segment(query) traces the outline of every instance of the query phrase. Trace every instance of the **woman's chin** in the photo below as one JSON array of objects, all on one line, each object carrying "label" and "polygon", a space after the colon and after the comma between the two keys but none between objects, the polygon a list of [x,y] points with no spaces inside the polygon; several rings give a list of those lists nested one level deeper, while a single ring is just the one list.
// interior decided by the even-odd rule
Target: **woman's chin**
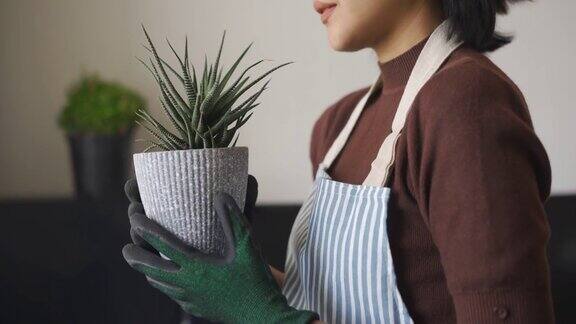
[{"label": "woman's chin", "polygon": [[344,33],[341,31],[337,30],[336,26],[330,26],[328,29],[328,37],[329,43],[332,49],[336,51],[347,52],[355,51],[363,48],[354,42],[355,38],[351,35],[348,36],[349,33]]}]

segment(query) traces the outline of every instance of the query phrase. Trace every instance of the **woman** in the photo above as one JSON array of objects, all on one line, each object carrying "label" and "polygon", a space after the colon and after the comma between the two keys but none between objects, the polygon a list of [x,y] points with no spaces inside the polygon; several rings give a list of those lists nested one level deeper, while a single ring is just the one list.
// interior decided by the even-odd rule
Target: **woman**
[{"label": "woman", "polygon": [[[377,55],[380,74],[373,84],[344,96],[325,111],[313,127],[310,153],[315,175],[315,187],[298,214],[290,236],[285,274],[266,266],[252,243],[241,212],[228,194],[216,194],[215,204],[228,239],[228,252],[221,258],[198,255],[142,214],[134,181],[127,184],[134,244],[124,247],[124,256],[133,267],[146,274],[150,283],[170,296],[189,313],[213,320],[235,323],[291,322],[384,323],[553,323],[546,247],[549,234],[543,204],[550,192],[551,172],[546,152],[534,132],[525,100],[516,85],[482,53],[498,49],[510,40],[494,32],[495,14],[507,12],[505,0],[315,0],[314,7],[327,29],[331,47],[339,52],[372,48]],[[149,251],[153,248],[171,258],[170,262]],[[248,193],[255,193],[253,180]]]}]

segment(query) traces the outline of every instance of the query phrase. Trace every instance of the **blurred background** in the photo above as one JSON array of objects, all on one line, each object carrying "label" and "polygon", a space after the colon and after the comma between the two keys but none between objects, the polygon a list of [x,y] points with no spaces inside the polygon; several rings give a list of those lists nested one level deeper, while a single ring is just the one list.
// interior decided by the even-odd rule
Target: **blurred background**
[{"label": "blurred background", "polygon": [[[368,85],[379,72],[374,54],[368,51],[341,54],[330,49],[323,26],[312,7],[312,1],[216,0],[209,1],[177,0],[163,1],[141,0],[0,0],[0,220],[0,322],[115,323],[179,322],[181,317],[173,305],[130,271],[121,258],[120,247],[129,240],[124,198],[121,191],[106,193],[106,200],[76,200],[78,191],[88,196],[101,194],[96,180],[84,179],[84,186],[77,183],[82,174],[74,164],[82,163],[85,171],[102,168],[108,163],[93,156],[107,156],[131,165],[131,153],[141,151],[144,145],[132,145],[130,127],[117,116],[119,134],[90,138],[68,138],[66,126],[59,126],[58,119],[64,108],[82,94],[82,87],[101,83],[102,94],[112,103],[127,110],[142,106],[158,116],[161,112],[156,85],[152,77],[135,57],[147,57],[141,24],[145,25],[164,57],[171,57],[165,41],[166,36],[179,50],[188,36],[192,64],[201,66],[205,52],[210,60],[215,57],[222,32],[227,31],[222,61],[228,67],[250,42],[255,42],[244,62],[252,63],[261,58],[271,59],[259,71],[287,61],[296,62],[274,73],[269,88],[262,96],[253,118],[241,129],[238,144],[250,148],[249,170],[259,181],[258,220],[255,230],[271,263],[282,267],[285,244],[292,219],[312,185],[312,174],[308,151],[312,126],[323,110],[349,92]],[[552,196],[546,206],[553,230],[550,251],[556,309],[559,324],[576,321],[570,305],[576,296],[576,242],[573,232],[576,227],[576,137],[573,80],[576,70],[575,19],[576,3],[568,0],[536,2],[513,6],[510,15],[498,20],[499,30],[516,35],[513,43],[489,55],[518,85],[526,97],[537,133],[547,150],[553,170]],[[117,103],[115,95],[129,95],[132,101]],[[141,128],[135,128],[135,137],[146,137]],[[109,147],[107,152],[89,147]]]}]

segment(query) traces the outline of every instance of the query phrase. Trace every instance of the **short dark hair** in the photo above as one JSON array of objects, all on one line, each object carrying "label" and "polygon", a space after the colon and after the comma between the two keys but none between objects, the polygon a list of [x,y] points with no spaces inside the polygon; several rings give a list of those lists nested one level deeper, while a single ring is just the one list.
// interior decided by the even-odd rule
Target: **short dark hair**
[{"label": "short dark hair", "polygon": [[463,42],[481,52],[489,52],[497,49],[507,44],[512,40],[512,36],[507,35],[503,35],[495,31],[496,17],[497,14],[504,14],[508,12],[508,3],[520,2],[524,0],[442,0],[443,11],[446,17],[451,23],[451,34]]}]

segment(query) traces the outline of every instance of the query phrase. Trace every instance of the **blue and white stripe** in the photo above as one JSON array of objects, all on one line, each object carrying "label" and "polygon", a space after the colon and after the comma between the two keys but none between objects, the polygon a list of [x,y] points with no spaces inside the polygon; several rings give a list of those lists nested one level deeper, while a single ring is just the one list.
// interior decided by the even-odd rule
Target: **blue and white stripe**
[{"label": "blue and white stripe", "polygon": [[329,323],[389,323],[408,324],[412,322],[397,288],[395,275],[388,240],[386,221],[390,189],[385,187],[356,185],[333,181],[323,168],[319,168],[313,190],[298,214],[290,236],[285,270],[286,276],[283,291],[291,306],[301,309],[307,309],[319,313],[322,320]]}]

